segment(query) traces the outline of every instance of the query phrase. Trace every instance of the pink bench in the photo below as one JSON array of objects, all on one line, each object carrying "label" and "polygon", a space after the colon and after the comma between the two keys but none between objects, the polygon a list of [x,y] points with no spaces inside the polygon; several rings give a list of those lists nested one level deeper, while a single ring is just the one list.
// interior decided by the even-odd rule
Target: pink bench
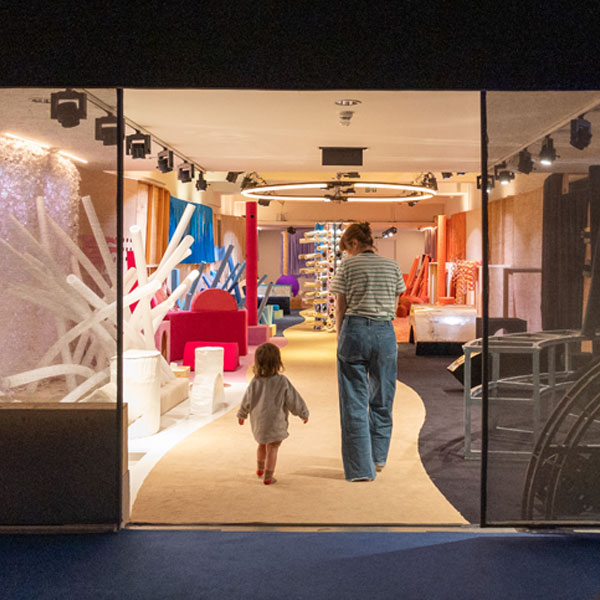
[{"label": "pink bench", "polygon": [[234,371],[240,366],[239,355],[239,350],[237,342],[223,342],[201,341],[191,341],[186,343],[184,348],[183,365],[189,366],[191,370],[195,370],[195,349],[198,347],[220,347],[224,348],[224,371]]}]

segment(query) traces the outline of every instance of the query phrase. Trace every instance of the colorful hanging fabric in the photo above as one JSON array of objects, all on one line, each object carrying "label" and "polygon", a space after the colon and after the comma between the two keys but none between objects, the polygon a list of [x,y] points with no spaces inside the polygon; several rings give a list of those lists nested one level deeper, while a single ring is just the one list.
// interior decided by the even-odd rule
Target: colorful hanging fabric
[{"label": "colorful hanging fabric", "polygon": [[194,242],[191,247],[192,254],[181,262],[186,264],[209,263],[215,262],[215,258],[213,224],[213,213],[212,208],[201,204],[190,203],[171,196],[170,201],[169,226],[169,240],[171,239],[178,223],[186,207],[191,204],[195,207],[195,211],[186,230],[184,235],[192,235],[194,238]]}]

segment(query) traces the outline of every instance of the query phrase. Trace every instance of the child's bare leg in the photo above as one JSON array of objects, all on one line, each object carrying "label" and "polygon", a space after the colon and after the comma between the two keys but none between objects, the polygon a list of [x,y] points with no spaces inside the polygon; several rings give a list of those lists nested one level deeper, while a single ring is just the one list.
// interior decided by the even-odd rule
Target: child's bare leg
[{"label": "child's bare leg", "polygon": [[278,451],[281,441],[270,443],[266,444],[266,455],[265,468],[264,483],[267,485],[276,481],[273,476],[276,464],[277,459]]},{"label": "child's bare leg", "polygon": [[258,444],[257,451],[257,470],[256,472],[259,477],[263,476],[265,468],[265,463],[267,452],[267,444]]}]

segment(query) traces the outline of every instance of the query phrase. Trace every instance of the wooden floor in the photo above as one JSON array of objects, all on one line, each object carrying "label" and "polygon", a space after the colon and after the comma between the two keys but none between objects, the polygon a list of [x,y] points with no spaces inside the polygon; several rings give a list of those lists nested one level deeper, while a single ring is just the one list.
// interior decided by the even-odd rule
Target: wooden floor
[{"label": "wooden floor", "polygon": [[162,458],[151,472],[140,489],[131,516],[131,522],[179,524],[233,524],[237,523],[358,525],[415,524],[463,524],[467,522],[445,499],[426,474],[418,455],[417,438],[426,414],[419,395],[405,385],[398,384],[394,410],[395,425],[388,464],[375,481],[368,483],[349,483],[344,480],[340,454],[340,435],[335,355],[335,335],[312,330],[311,322],[305,322],[284,331],[288,342],[282,353],[287,375],[308,404],[311,414],[308,425],[290,415],[290,436],[281,446],[276,473],[278,483],[265,487],[255,474],[255,445],[248,422],[242,427],[237,424],[236,408],[215,421],[189,435]]}]

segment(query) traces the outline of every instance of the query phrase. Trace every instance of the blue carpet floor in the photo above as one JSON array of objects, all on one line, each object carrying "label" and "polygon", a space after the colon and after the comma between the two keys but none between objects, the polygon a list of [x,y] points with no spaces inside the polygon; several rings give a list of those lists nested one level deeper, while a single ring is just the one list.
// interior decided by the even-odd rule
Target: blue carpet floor
[{"label": "blue carpet floor", "polygon": [[315,533],[127,530],[117,534],[75,535],[0,535],[0,597],[4,599],[162,599],[305,599],[494,599],[529,600],[534,599],[597,600],[600,596],[600,536],[544,534],[503,534],[439,532],[418,533],[406,532],[329,532]]}]

